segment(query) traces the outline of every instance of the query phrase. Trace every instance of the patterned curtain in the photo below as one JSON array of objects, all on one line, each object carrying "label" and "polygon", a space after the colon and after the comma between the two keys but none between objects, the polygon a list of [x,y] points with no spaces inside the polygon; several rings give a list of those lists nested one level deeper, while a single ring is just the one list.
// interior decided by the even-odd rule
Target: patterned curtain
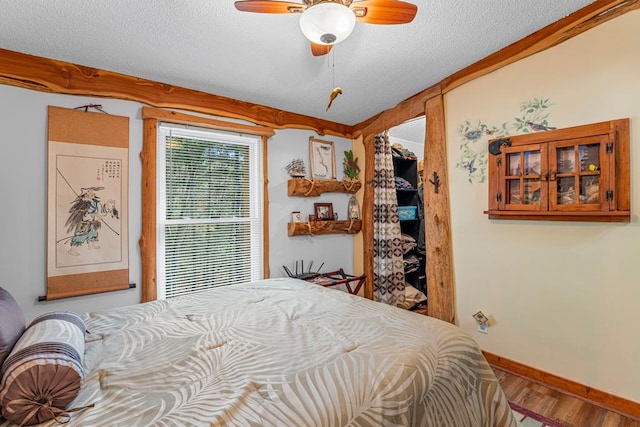
[{"label": "patterned curtain", "polygon": [[398,215],[398,206],[395,186],[393,161],[388,131],[375,136],[374,200],[373,257],[373,266],[374,300],[396,306],[405,306],[405,288],[403,256],[400,225]]}]

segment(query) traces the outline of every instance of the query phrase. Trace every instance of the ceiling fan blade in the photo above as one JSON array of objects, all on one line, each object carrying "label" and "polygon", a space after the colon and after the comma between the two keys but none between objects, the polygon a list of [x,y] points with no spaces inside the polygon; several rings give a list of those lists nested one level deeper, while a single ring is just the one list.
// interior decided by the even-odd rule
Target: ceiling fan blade
[{"label": "ceiling fan blade", "polygon": [[363,0],[353,2],[350,7],[354,12],[358,21],[363,23],[387,25],[392,24],[403,24],[411,22],[414,18],[417,12],[417,5],[397,0]]},{"label": "ceiling fan blade", "polygon": [[311,49],[313,56],[321,56],[327,54],[331,51],[333,45],[329,45],[317,44],[312,42],[311,45]]},{"label": "ceiling fan blade", "polygon": [[289,2],[265,0],[245,0],[241,1],[235,1],[235,6],[237,10],[245,12],[268,13],[278,14],[279,13],[290,13],[303,12],[305,8],[304,4]]}]

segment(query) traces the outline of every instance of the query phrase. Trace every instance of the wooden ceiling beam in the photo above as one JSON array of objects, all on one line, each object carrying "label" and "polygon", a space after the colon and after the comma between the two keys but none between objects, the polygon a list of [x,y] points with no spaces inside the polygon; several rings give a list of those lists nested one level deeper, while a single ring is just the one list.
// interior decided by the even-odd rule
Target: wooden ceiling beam
[{"label": "wooden ceiling beam", "polygon": [[171,108],[243,120],[277,129],[292,128],[314,130],[320,135],[328,134],[348,138],[356,138],[361,135],[374,134],[424,114],[420,109],[429,98],[446,93],[467,82],[524,58],[552,47],[600,24],[630,11],[640,8],[640,0],[596,0],[596,1],[558,21],[445,78],[442,82],[425,89],[393,107],[353,126],[341,124],[256,104],[125,75],[7,50],[0,48],[0,83],[39,91],[75,95],[106,97],[135,101],[159,108]]},{"label": "wooden ceiling beam", "polygon": [[381,113],[355,126],[354,137],[370,135],[374,135],[390,128],[401,124],[408,120],[425,115],[425,102],[430,98],[441,95],[441,89],[439,83],[403,101],[396,106]]},{"label": "wooden ceiling beam", "polygon": [[472,80],[527,57],[545,50],[561,43],[609,20],[640,7],[640,0],[596,0],[596,1],[520,40],[451,75],[442,81],[442,92],[446,93]]},{"label": "wooden ceiling beam", "polygon": [[408,120],[424,114],[424,111],[418,111],[428,99],[448,92],[468,82],[526,57],[540,52],[578,35],[607,21],[631,11],[640,8],[640,0],[596,0],[596,1],[556,22],[520,40],[449,76],[438,83],[416,94],[395,106],[364,121],[354,126],[354,136],[374,134],[398,125]]},{"label": "wooden ceiling beam", "polygon": [[177,109],[243,120],[277,129],[291,128],[312,130],[321,135],[327,134],[351,139],[354,127],[307,116],[211,94],[79,65],[2,49],[0,49],[0,84],[4,84],[44,92],[87,96],[106,97],[140,102],[153,107]]}]

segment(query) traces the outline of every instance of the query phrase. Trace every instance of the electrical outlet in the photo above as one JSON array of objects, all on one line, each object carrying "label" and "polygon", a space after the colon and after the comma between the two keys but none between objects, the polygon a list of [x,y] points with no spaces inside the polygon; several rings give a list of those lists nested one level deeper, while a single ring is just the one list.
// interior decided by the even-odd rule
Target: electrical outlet
[{"label": "electrical outlet", "polygon": [[488,323],[477,324],[477,331],[484,334],[488,334],[488,330],[489,326]]}]

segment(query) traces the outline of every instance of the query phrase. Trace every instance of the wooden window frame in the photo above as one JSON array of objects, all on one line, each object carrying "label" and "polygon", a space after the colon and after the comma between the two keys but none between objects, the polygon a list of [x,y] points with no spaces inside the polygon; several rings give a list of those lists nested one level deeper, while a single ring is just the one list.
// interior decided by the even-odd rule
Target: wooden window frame
[{"label": "wooden window frame", "polygon": [[158,126],[160,122],[189,125],[199,127],[256,135],[262,137],[264,198],[263,205],[263,274],[266,279],[270,276],[269,262],[268,197],[267,140],[276,133],[271,128],[240,124],[211,119],[147,107],[143,107],[142,111],[143,125],[143,147],[140,155],[142,164],[142,229],[139,241],[141,256],[141,272],[142,276],[141,291],[141,302],[157,300],[157,292],[156,219],[156,204],[157,200],[156,189],[157,170],[156,166]]}]

